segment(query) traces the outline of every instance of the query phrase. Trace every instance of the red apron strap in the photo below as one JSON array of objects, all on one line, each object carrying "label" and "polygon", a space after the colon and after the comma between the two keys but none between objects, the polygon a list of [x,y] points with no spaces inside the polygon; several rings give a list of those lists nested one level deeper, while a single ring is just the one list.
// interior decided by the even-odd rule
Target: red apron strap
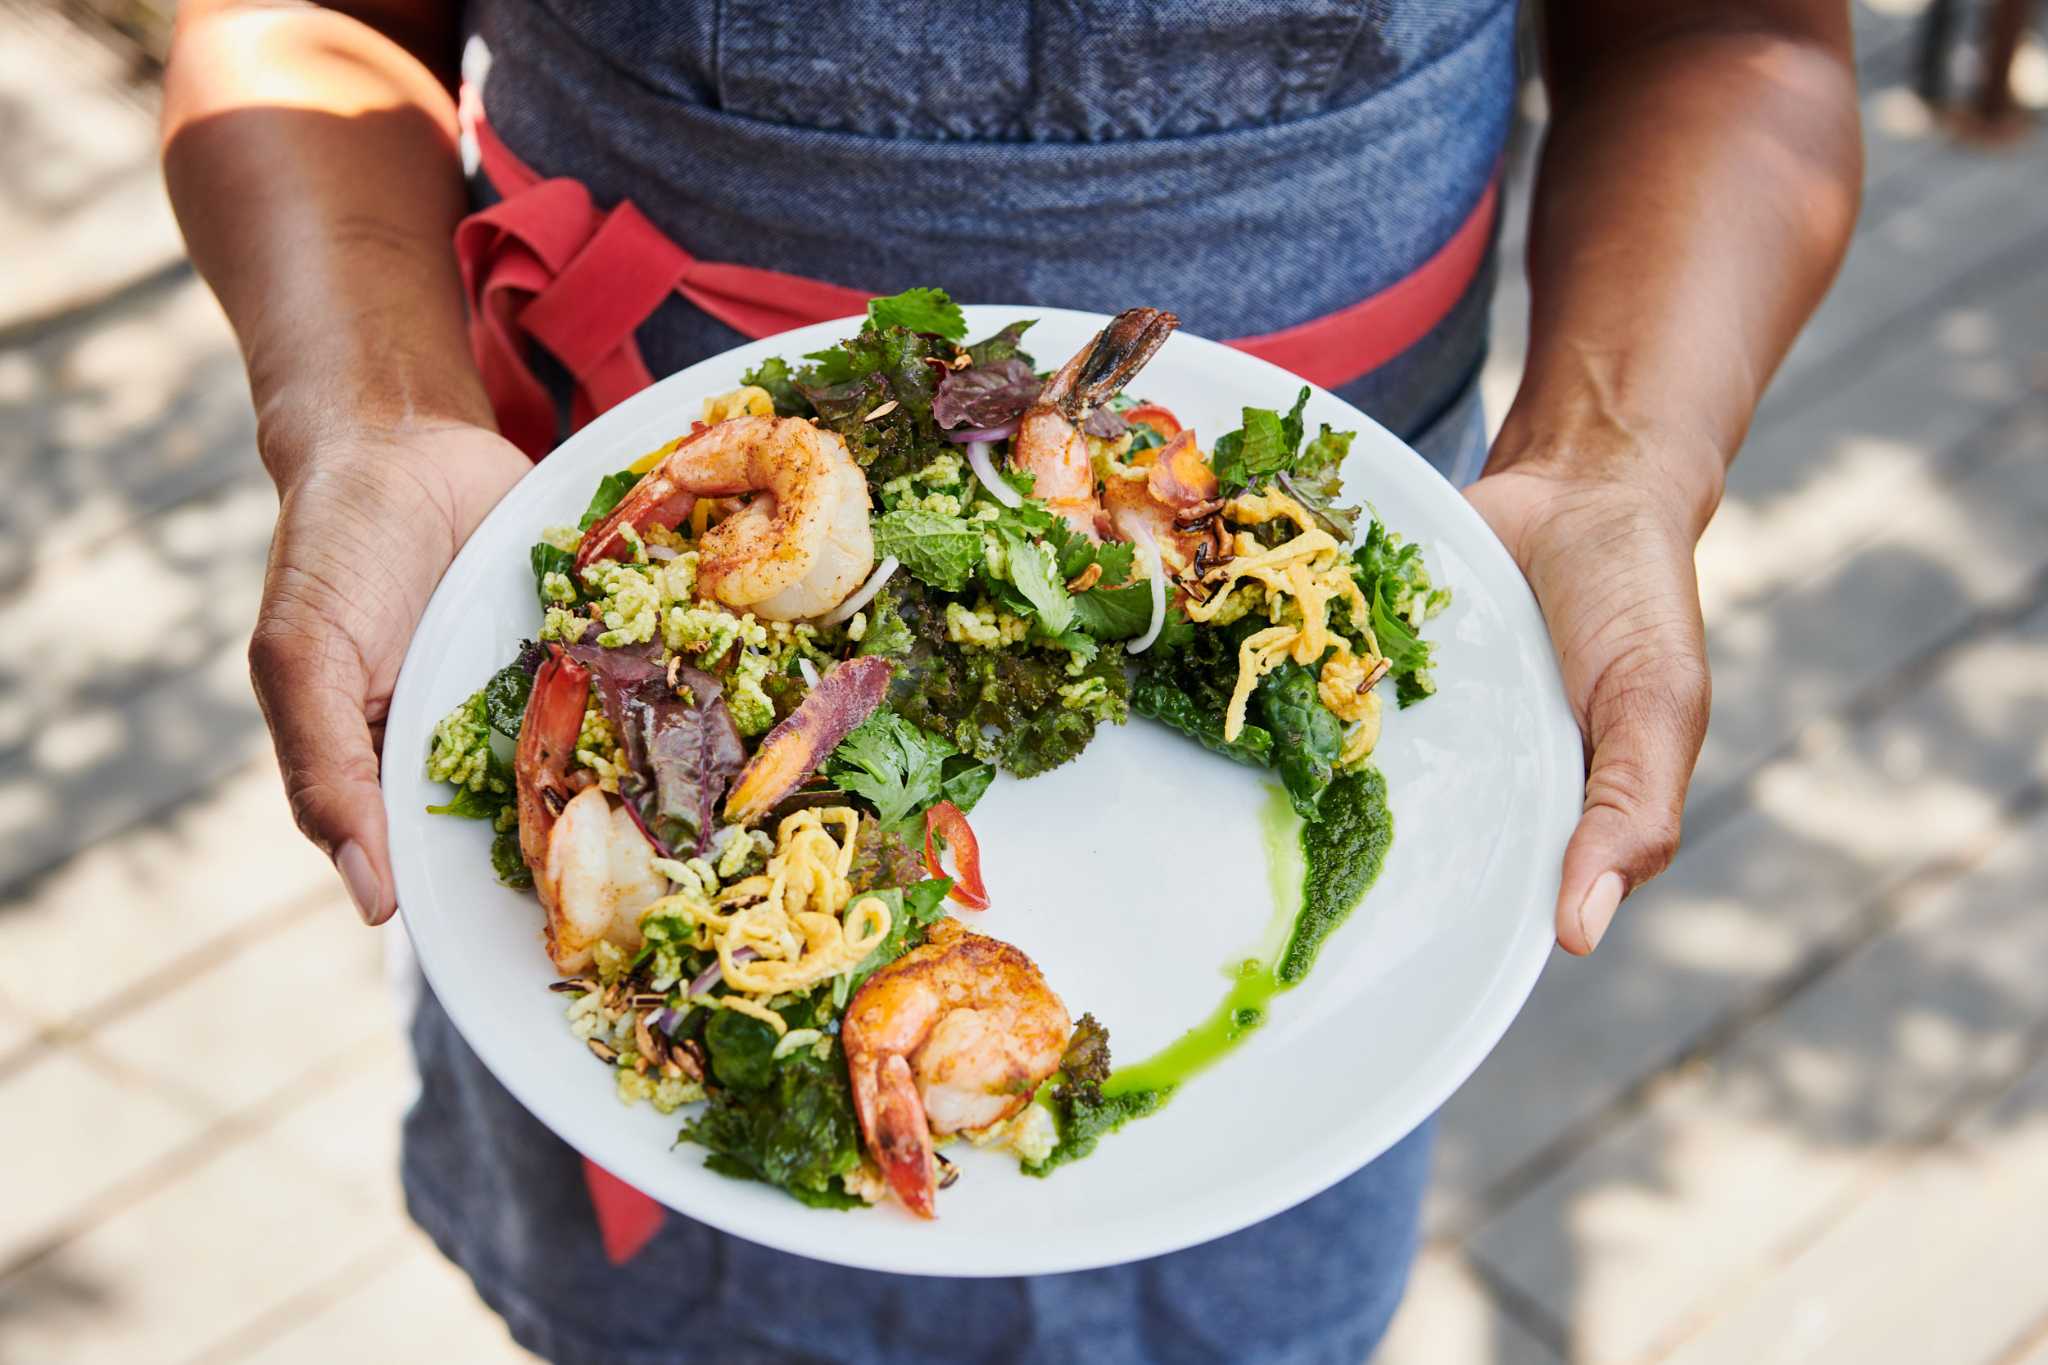
[{"label": "red apron strap", "polygon": [[1409,275],[1369,297],[1330,314],[1279,331],[1231,340],[1225,344],[1276,364],[1316,384],[1332,389],[1353,381],[1393,359],[1434,329],[1464,294],[1484,263],[1498,203],[1498,171],[1469,215],[1442,247]]}]

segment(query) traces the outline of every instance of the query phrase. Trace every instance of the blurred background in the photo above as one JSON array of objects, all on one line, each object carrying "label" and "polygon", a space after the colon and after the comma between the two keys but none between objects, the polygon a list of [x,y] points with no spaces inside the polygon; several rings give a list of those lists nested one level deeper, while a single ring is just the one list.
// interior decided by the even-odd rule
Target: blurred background
[{"label": "blurred background", "polygon": [[[2048,55],[2039,3],[2013,50],[2010,115],[1983,94],[2002,57],[1989,0],[1861,0],[1856,6],[1869,167],[1862,224],[1841,279],[1774,384],[1698,557],[1715,668],[1716,704],[1677,865],[1633,902],[1593,961],[1555,960],[1508,1039],[1448,1107],[1424,1255],[1383,1360],[1402,1365],[1812,1361],[2048,1364],[2048,664]],[[155,166],[154,104],[168,5],[0,0],[0,628],[0,657],[0,1364],[529,1360],[403,1216],[393,1170],[407,1072],[375,935],[361,930],[323,860],[294,833],[247,681],[245,654],[273,512],[232,336],[183,259]],[[1516,383],[1526,307],[1511,216],[1488,397],[1497,419]],[[1529,87],[1514,165],[1521,186],[1543,126],[1541,89]]]}]

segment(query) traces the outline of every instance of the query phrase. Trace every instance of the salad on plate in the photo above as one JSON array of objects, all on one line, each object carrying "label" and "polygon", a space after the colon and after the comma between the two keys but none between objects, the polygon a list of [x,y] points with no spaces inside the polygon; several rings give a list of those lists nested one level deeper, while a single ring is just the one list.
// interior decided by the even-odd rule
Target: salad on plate
[{"label": "salad on plate", "polygon": [[[1178,324],[1154,308],[1128,309],[1048,375],[1029,352],[1029,319],[970,343],[960,310],[938,289],[874,300],[859,331],[828,351],[764,363],[704,403],[701,422],[601,480],[576,523],[539,529],[532,551],[534,638],[434,728],[427,773],[453,790],[433,812],[488,822],[496,877],[534,890],[571,1032],[614,1074],[620,1099],[686,1115],[679,1131],[716,1172],[771,1183],[813,1207],[853,1208],[893,1199],[925,1218],[957,1172],[940,1148],[955,1138],[1012,1151],[1033,1176],[1079,1158],[1259,1025],[1273,996],[1297,983],[1375,878],[1393,836],[1384,780],[1370,763],[1389,701],[1405,707],[1435,691],[1425,623],[1446,604],[1415,547],[1345,500],[1336,475],[1352,434],[1302,426],[1305,387],[1289,408],[1244,408],[1241,426],[1204,447],[1169,411],[1124,392]],[[1069,762],[1134,711],[1276,781],[1271,819],[1299,868],[1300,895],[1277,951],[1239,964],[1219,1009],[1156,1057],[1113,1071],[1105,1023],[1070,1010],[1026,954],[978,928],[992,903],[970,814],[999,773],[1023,780]]]}]

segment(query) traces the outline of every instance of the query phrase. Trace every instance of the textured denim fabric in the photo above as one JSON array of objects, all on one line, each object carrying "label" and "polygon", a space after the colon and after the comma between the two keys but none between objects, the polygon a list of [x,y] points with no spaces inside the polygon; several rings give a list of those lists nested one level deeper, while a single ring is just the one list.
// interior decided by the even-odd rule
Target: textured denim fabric
[{"label": "textured denim fabric", "polygon": [[[669,236],[701,259],[767,267],[884,292],[938,282],[962,299],[1112,310],[1140,303],[1172,309],[1197,334],[1229,338],[1279,330],[1352,304],[1412,272],[1471,213],[1501,156],[1512,107],[1515,15],[1512,0],[1389,0],[1340,25],[1318,5],[1225,0],[1171,6],[1035,5],[1025,29],[1006,5],[821,4],[794,6],[478,0],[470,19],[493,55],[482,104],[509,148],[541,174],[579,178],[602,205],[630,198]],[[1416,435],[1475,371],[1485,348],[1485,278],[1430,338],[1342,393],[1400,435]],[[640,329],[643,351],[658,376],[745,339],[676,298]],[[949,120],[1009,66],[1017,89],[994,125]],[[846,45],[854,32],[915,37],[901,53]],[[905,100],[935,112],[911,119]]]},{"label": "textured denim fabric", "polygon": [[[469,22],[493,52],[484,107],[510,148],[539,172],[581,179],[602,205],[628,198],[694,254],[884,290],[938,281],[963,298],[1109,310],[1140,303],[1174,308],[1192,331],[1226,337],[1276,330],[1352,303],[1411,272],[1463,221],[1494,171],[1506,132],[1513,86],[1513,0],[1384,0],[1367,6],[1224,0],[1154,6],[985,0],[975,6],[869,1],[804,5],[477,0]],[[624,1269],[604,1260],[575,1156],[496,1083],[424,989],[412,1025],[422,1090],[406,1121],[403,1173],[410,1211],[530,1349],[562,1365],[793,1362],[1242,1362],[1249,1365],[1358,1365],[1381,1336],[1405,1284],[1432,1139],[1428,1123],[1367,1168],[1300,1207],[1225,1239],[1130,1266],[1038,1279],[939,1282],[835,1268],[763,1249],[673,1215],[654,1242]],[[1485,453],[1478,393],[1491,265],[1436,329],[1394,361],[1342,390],[1457,482],[1474,477]],[[640,330],[650,368],[665,374],[744,339],[675,299]]]},{"label": "textured denim fabric", "polygon": [[649,1246],[623,1270],[609,1265],[599,1245],[577,1157],[503,1089],[464,1044],[431,994],[424,992],[414,1018],[413,1043],[425,1090],[406,1120],[403,1173],[410,1214],[472,1279],[522,1344],[557,1365],[793,1365],[832,1361],[852,1365],[1006,1365],[1137,1365],[1141,1362],[1215,1362],[1219,1365],[1359,1365],[1381,1336],[1399,1300],[1416,1244],[1419,1201],[1427,1176],[1434,1120],[1328,1192],[1245,1231],[1170,1255],[1103,1270],[1025,1279],[940,1280],[849,1270],[758,1247],[673,1214]]}]

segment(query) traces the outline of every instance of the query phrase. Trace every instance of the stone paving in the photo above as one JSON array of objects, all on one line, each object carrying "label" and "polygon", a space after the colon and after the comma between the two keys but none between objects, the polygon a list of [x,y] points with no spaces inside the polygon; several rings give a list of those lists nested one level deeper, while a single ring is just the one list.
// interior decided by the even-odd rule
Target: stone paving
[{"label": "stone paving", "polygon": [[[1913,4],[1858,8],[1870,156],[1866,214],[1844,275],[1774,386],[1699,555],[1716,671],[1716,711],[1678,864],[1634,901],[1594,960],[1556,959],[1509,1037],[1447,1108],[1427,1246],[1383,1360],[1400,1365],[1816,1361],[2047,1365],[2048,1001],[2048,485],[2048,137],[1995,154],[1954,149],[1903,91]],[[150,105],[104,53],[43,15],[0,6],[0,417],[0,636],[26,643],[0,659],[0,1363],[529,1360],[403,1217],[393,1176],[397,1121],[410,1084],[374,936],[358,928],[322,860],[294,836],[247,684],[243,657],[271,516],[231,337],[186,269],[155,185]],[[1527,302],[1510,279],[1488,393],[1512,392]],[[248,1021],[288,1020],[284,1034],[252,1037]]]}]

